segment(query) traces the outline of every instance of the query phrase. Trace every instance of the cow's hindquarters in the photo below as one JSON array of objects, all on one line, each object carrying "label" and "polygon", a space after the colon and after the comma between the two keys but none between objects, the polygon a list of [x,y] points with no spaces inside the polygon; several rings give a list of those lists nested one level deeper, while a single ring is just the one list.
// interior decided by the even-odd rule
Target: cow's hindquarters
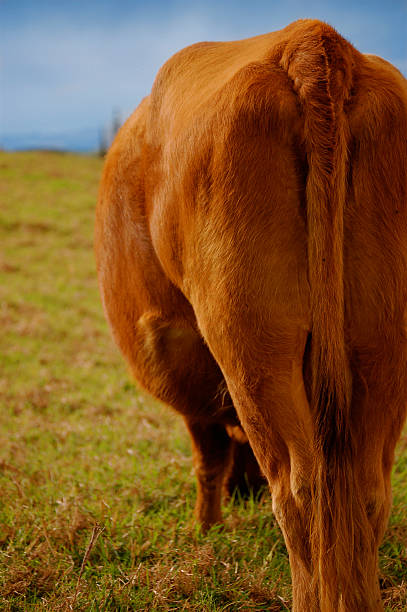
[{"label": "cow's hindquarters", "polygon": [[[237,452],[235,447],[236,443],[227,433],[227,427],[238,427],[239,423],[221,372],[199,333],[191,306],[182,294],[165,275],[151,243],[145,208],[143,151],[146,119],[150,102],[146,98],[118,135],[107,157],[101,186],[96,218],[95,247],[100,290],[105,311],[115,339],[137,381],[153,396],[171,406],[183,415],[192,439],[198,487],[196,516],[205,529],[221,520],[221,495],[223,487],[228,484]],[[248,463],[257,487],[262,475],[253,468],[253,457]]]},{"label": "cow's hindquarters", "polygon": [[[189,270],[194,263],[194,282],[189,295],[201,331],[223,373],[241,422],[272,492],[274,509],[284,534],[289,552],[292,571],[295,607],[297,611],[314,610],[317,602],[312,575],[311,551],[309,538],[313,444],[313,426],[302,374],[303,358],[311,325],[309,313],[309,291],[307,279],[306,232],[301,207],[301,177],[298,173],[296,161],[286,144],[263,136],[256,139],[257,153],[262,159],[263,147],[272,152],[271,163],[266,166],[249,157],[242,159],[242,147],[237,145],[234,150],[240,161],[235,161],[237,172],[235,192],[240,193],[240,201],[236,205],[239,220],[234,224],[220,225],[217,221],[224,212],[214,207],[214,219],[207,215],[200,223],[195,239],[200,248],[195,251],[203,259],[189,260]],[[253,174],[251,191],[244,193],[242,184],[248,172]],[[210,260],[204,255],[210,251],[218,256]],[[231,207],[234,202],[225,202],[223,207]]]}]

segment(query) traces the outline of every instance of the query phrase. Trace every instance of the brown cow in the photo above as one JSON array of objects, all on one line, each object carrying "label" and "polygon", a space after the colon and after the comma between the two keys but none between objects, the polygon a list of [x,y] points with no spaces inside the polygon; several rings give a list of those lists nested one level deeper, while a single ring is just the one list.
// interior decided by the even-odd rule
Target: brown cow
[{"label": "brown cow", "polygon": [[183,414],[193,442],[198,488],[196,515],[205,527],[220,519],[221,487],[231,468],[234,433],[242,427],[272,491],[274,511],[283,532],[289,553],[296,612],[382,610],[377,572],[378,550],[390,511],[390,474],[396,444],[405,417],[407,396],[405,310],[407,299],[407,82],[395,68],[378,57],[361,54],[329,26],[318,21],[302,20],[274,33],[236,42],[196,44],[177,53],[161,68],[150,96],[145,98],[117,136],[106,161],[97,212],[96,246],[99,280],[104,306],[115,338],[138,381],[155,396]]}]

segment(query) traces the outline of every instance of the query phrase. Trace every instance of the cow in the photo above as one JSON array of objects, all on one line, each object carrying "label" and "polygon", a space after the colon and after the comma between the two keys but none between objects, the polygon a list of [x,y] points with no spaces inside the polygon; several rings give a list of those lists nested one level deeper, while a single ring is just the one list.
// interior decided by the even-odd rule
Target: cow
[{"label": "cow", "polygon": [[407,383],[406,305],[407,301],[407,82],[397,69],[379,57],[360,53],[330,26],[317,20],[300,20],[279,31],[233,42],[202,42],[179,51],[161,68],[151,91],[118,133],[105,162],[96,216],[95,246],[99,283],[104,308],[114,336],[134,376],[148,392],[183,415],[192,440],[197,486],[196,516],[205,529],[221,520],[221,491],[233,472],[246,472],[255,483],[265,476],[271,492],[273,511],[283,533],[289,555],[295,612],[382,610],[378,577],[378,549],[387,523],[391,502],[390,474],[396,445],[406,415]]}]

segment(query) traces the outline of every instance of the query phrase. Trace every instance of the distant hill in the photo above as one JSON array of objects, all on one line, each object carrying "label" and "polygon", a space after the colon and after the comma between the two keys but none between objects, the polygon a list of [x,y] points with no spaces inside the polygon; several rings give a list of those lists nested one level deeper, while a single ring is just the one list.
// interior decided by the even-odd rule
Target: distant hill
[{"label": "distant hill", "polygon": [[78,152],[93,152],[98,150],[100,145],[100,129],[92,127],[66,132],[40,133],[42,132],[16,133],[4,133],[0,134],[0,148],[7,150],[22,150],[45,149]]}]

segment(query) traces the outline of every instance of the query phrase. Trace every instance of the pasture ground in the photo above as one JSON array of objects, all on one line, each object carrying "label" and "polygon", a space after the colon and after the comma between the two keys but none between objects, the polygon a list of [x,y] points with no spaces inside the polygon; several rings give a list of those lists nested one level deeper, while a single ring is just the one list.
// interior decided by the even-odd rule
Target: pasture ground
[{"label": "pasture ground", "polygon": [[[102,162],[98,158],[64,154],[31,152],[16,154],[0,152],[0,610],[32,610],[169,610],[221,611],[226,610],[285,610],[290,608],[290,582],[287,556],[281,534],[272,515],[270,498],[266,492],[260,500],[233,500],[224,507],[225,527],[212,529],[207,536],[201,534],[191,518],[196,493],[189,442],[179,417],[141,393],[131,383],[122,360],[112,342],[102,312],[97,290],[92,244],[94,210]],[[379,559],[386,610],[407,610],[407,435],[399,443],[393,478],[394,498],[393,512]]]}]

